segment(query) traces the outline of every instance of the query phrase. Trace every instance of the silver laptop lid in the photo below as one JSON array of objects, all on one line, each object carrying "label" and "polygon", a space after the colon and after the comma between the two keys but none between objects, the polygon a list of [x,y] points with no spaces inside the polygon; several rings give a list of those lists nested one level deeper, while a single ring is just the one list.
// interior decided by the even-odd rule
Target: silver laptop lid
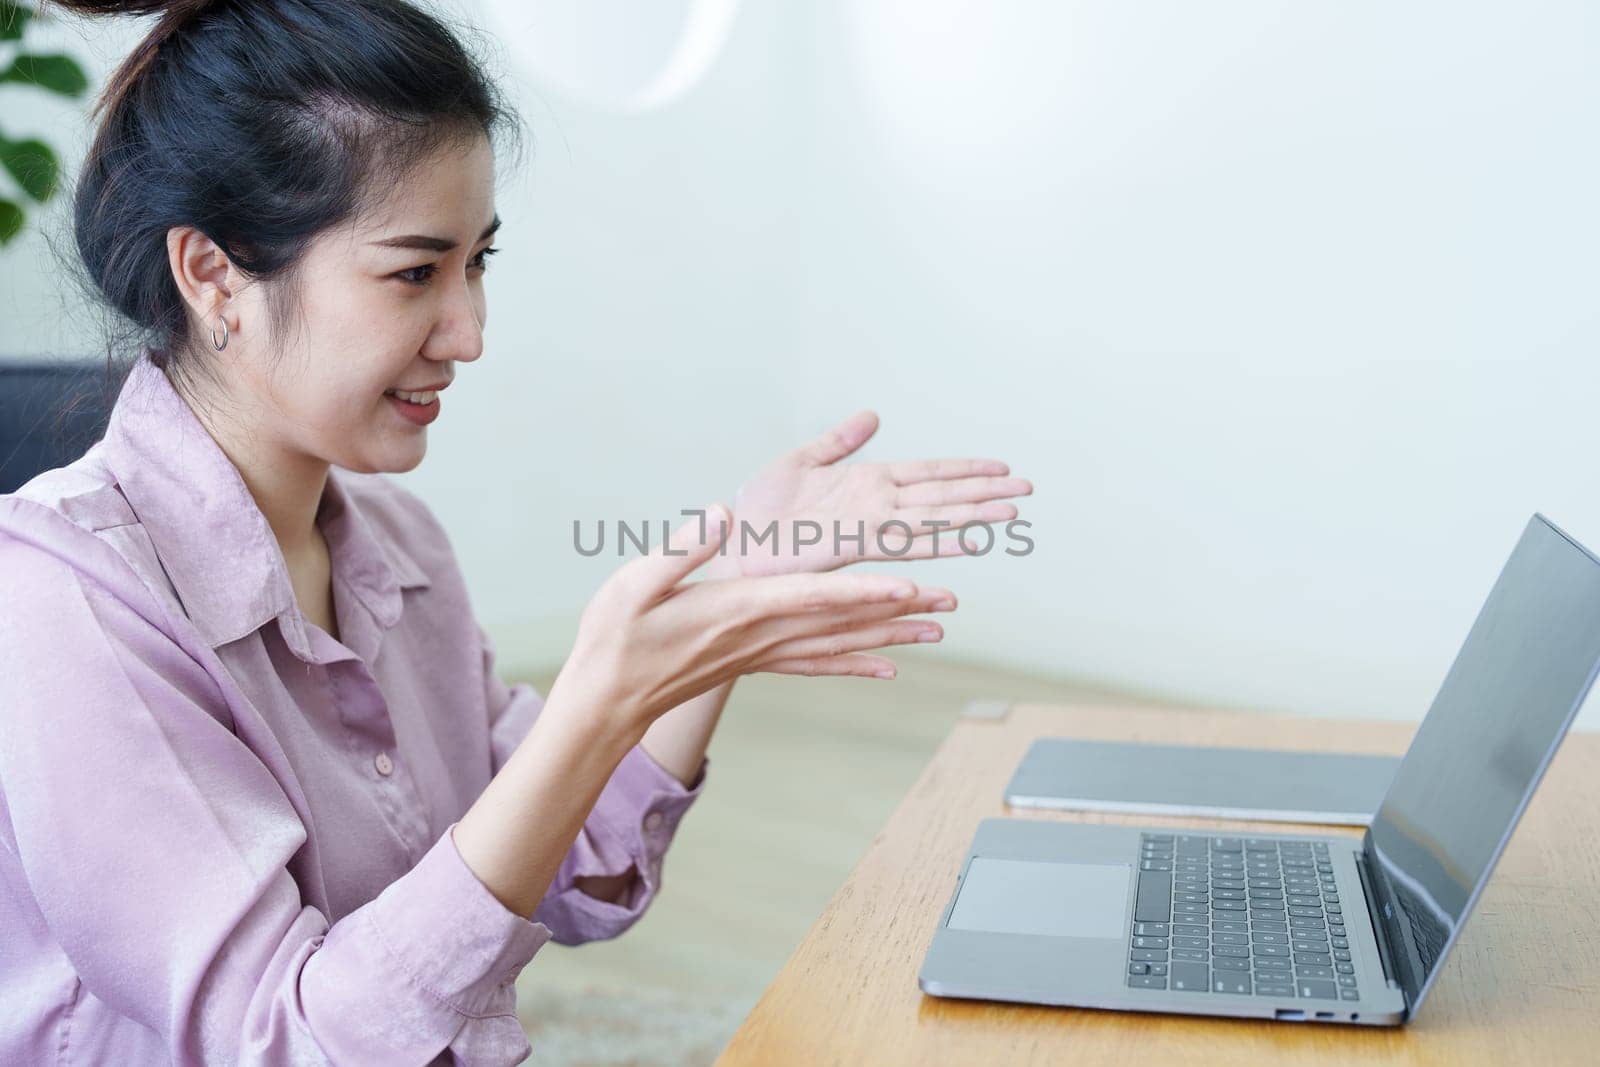
[{"label": "silver laptop lid", "polygon": [[1376,881],[1381,923],[1395,954],[1398,978],[1412,1012],[1420,1005],[1539,780],[1582,703],[1600,667],[1600,561],[1540,515],[1533,516],[1490,593],[1418,731],[1363,841]]}]

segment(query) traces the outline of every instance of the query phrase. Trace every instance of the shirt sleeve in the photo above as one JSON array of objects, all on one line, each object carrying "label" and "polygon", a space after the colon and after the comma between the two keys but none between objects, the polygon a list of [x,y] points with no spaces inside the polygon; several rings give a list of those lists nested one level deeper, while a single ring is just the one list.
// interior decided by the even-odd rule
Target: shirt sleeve
[{"label": "shirt sleeve", "polygon": [[225,691],[201,663],[205,650],[166,619],[166,612],[109,545],[59,517],[17,516],[30,503],[0,502],[0,728],[0,835],[51,933],[89,993],[162,1037],[175,1064],[425,1063],[447,1051],[458,1063],[519,1063],[530,1049],[515,1015],[514,977],[550,937],[550,929],[506,910],[463,863],[448,832],[406,873],[372,901],[334,923],[304,901],[287,867],[308,838],[289,798],[261,761],[234,733]]},{"label": "shirt sleeve", "polygon": [[[617,937],[639,920],[661,888],[663,858],[683,816],[704,789],[710,759],[705,756],[688,788],[659,764],[638,744],[628,752],[604,788],[533,918],[550,929],[556,943],[571,945]],[[491,723],[493,769],[496,774],[529,731],[543,706],[543,699],[529,683],[507,686],[497,674],[493,641],[480,625],[487,702]],[[635,879],[617,902],[605,901],[585,893],[574,884],[578,877],[620,875],[632,870]]]}]

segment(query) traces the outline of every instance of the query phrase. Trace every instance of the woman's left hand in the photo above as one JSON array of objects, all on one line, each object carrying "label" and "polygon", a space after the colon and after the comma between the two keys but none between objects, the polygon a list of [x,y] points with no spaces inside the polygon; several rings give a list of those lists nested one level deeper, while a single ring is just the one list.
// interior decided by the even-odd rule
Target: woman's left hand
[{"label": "woman's left hand", "polygon": [[728,567],[748,576],[827,571],[863,560],[923,559],[964,554],[956,533],[967,522],[1005,522],[1018,516],[1017,508],[1005,498],[1030,495],[1033,485],[1024,479],[1010,477],[1007,463],[988,459],[950,459],[844,464],[839,462],[861,448],[878,429],[878,417],[869,410],[850,417],[820,437],[781,456],[746,482],[737,493],[727,549]]}]

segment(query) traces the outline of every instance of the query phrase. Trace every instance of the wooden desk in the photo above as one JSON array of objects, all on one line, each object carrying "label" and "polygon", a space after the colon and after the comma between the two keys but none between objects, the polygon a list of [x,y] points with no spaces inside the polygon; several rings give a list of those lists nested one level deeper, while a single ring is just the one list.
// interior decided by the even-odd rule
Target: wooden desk
[{"label": "wooden desk", "polygon": [[[964,716],[724,1051],[718,1065],[828,1064],[1219,1064],[1259,1057],[1273,1063],[1600,1064],[1600,736],[1570,734],[1540,786],[1427,1001],[1411,1024],[1395,1028],[1184,1017],[950,1000],[927,996],[917,987],[917,973],[980,818],[996,815],[1212,829],[1296,832],[1295,825],[1008,810],[1000,797],[1030,741],[1040,736],[1401,754],[1410,740],[1414,724],[1108,707],[1014,706],[1000,718]],[[1315,832],[1358,836],[1356,829],[1316,828]]]}]

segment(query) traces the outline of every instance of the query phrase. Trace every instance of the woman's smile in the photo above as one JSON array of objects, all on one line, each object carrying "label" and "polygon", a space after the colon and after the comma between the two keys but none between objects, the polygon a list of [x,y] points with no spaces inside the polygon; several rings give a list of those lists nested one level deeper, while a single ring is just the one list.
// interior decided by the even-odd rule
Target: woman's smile
[{"label": "woman's smile", "polygon": [[396,390],[384,393],[385,398],[389,400],[391,405],[402,417],[415,424],[425,426],[435,420],[440,415],[441,405],[438,393],[434,391],[406,395],[410,397],[427,398],[426,403],[419,403],[396,394]]}]

